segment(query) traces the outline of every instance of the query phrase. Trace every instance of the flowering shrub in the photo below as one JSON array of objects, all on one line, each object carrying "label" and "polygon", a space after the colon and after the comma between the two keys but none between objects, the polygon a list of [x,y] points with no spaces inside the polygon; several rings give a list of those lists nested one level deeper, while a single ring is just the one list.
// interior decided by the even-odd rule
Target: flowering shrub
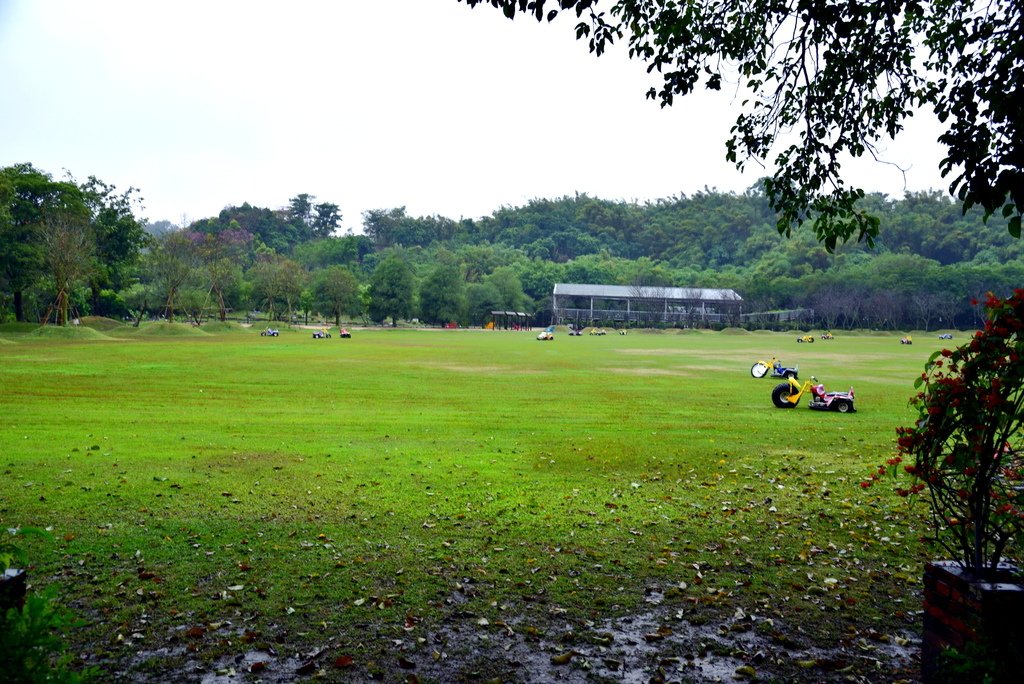
[{"label": "flowering shrub", "polygon": [[861,485],[867,488],[891,471],[902,469],[913,477],[909,488],[897,488],[897,493],[906,496],[928,491],[936,541],[968,569],[979,574],[994,570],[1010,546],[1020,543],[1024,526],[1024,453],[1022,449],[1022,404],[1024,400],[1024,289],[1018,289],[1005,301],[990,294],[986,302],[988,321],[969,341],[953,350],[944,349],[932,355],[914,386],[921,391],[910,401],[920,411],[915,426],[897,428],[898,453]]}]

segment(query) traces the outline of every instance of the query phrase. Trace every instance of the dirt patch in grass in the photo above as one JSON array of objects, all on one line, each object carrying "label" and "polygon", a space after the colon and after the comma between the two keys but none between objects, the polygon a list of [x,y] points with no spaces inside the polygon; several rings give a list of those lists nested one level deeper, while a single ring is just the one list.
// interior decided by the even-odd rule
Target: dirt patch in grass
[{"label": "dirt patch in grass", "polygon": [[517,374],[532,375],[542,374],[544,372],[533,369],[512,369],[502,366],[479,366],[452,364],[428,363],[430,364],[417,364],[425,367],[451,371],[462,373],[470,373],[490,375],[498,374],[503,375]]},{"label": "dirt patch in grass", "polygon": [[625,368],[617,367],[615,368],[603,368],[602,371],[606,372],[630,375],[645,376],[663,376],[686,377],[693,377],[694,373],[688,371],[653,368]]},{"label": "dirt patch in grass", "polygon": [[666,349],[619,349],[613,350],[619,353],[633,355],[649,355],[653,356],[676,355],[691,355],[691,351],[683,349]]}]

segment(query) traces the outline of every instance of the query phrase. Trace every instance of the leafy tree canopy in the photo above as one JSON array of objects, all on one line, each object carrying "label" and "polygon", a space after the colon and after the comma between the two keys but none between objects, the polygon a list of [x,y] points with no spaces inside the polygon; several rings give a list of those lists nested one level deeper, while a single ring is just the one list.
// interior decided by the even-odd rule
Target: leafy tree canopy
[{"label": "leafy tree canopy", "polygon": [[397,319],[408,318],[413,311],[414,276],[411,266],[398,254],[390,253],[375,269],[370,282],[370,294],[369,315],[372,320],[382,322],[391,316],[393,325],[397,325]]},{"label": "leafy tree canopy", "polygon": [[564,10],[576,13],[576,37],[588,39],[591,51],[600,56],[615,40],[626,40],[630,57],[640,59],[663,80],[646,94],[666,106],[700,86],[717,91],[727,83],[744,94],[743,107],[727,143],[727,158],[742,169],[749,161],[773,163],[776,171],[765,185],[772,210],[778,211],[777,229],[788,236],[793,228],[809,220],[817,237],[830,250],[854,236],[871,244],[878,233],[879,219],[858,206],[865,192],[846,186],[840,169],[845,158],[875,155],[878,141],[898,135],[917,107],[931,108],[946,128],[938,140],[948,148],[940,167],[964,210],[980,205],[986,217],[1001,211],[1011,234],[1019,239],[1024,202],[1024,52],[1019,49],[1023,5],[1016,0],[960,0],[865,2],[842,0],[648,0],[458,0],[471,6],[492,5],[511,19],[519,12],[550,21]]}]

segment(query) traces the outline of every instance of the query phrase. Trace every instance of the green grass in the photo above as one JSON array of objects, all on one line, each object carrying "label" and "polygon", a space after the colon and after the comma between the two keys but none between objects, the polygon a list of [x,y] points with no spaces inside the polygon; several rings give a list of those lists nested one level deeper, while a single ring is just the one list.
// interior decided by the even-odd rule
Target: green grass
[{"label": "green grass", "polygon": [[[680,586],[667,599],[694,615],[743,609],[777,616],[828,641],[854,629],[892,630],[915,624],[925,508],[910,510],[886,488],[860,489],[859,482],[894,450],[894,427],[913,419],[907,401],[925,360],[941,341],[921,332],[909,348],[890,336],[838,334],[836,340],[797,345],[795,333],[631,334],[535,341],[531,332],[356,330],[352,339],[312,340],[308,331],[282,329],[280,338],[260,338],[257,329],[202,330],[155,324],[94,331],[95,339],[5,333],[0,352],[0,521],[4,527],[51,527],[55,542],[30,542],[33,583],[56,586],[88,622],[73,638],[78,648],[122,664],[135,649],[159,647],[181,627],[243,621],[258,647],[284,632],[295,644],[357,627],[400,636],[409,619],[435,624],[457,608],[488,618],[544,627],[555,613],[576,620],[595,620],[642,610],[650,590]],[[769,396],[775,380],[751,378],[749,365],[772,354],[837,390],[855,386],[858,412],[850,415],[773,408]],[[211,639],[196,646],[199,657],[213,658],[228,647]]]}]

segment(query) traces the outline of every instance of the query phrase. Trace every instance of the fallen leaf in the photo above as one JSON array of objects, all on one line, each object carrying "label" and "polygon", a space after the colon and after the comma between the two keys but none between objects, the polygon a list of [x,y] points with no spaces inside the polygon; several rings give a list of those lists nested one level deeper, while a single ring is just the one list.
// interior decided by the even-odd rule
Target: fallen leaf
[{"label": "fallen leaf", "polygon": [[735,673],[741,677],[754,678],[756,677],[756,672],[755,668],[749,665],[743,665],[736,669]]}]

